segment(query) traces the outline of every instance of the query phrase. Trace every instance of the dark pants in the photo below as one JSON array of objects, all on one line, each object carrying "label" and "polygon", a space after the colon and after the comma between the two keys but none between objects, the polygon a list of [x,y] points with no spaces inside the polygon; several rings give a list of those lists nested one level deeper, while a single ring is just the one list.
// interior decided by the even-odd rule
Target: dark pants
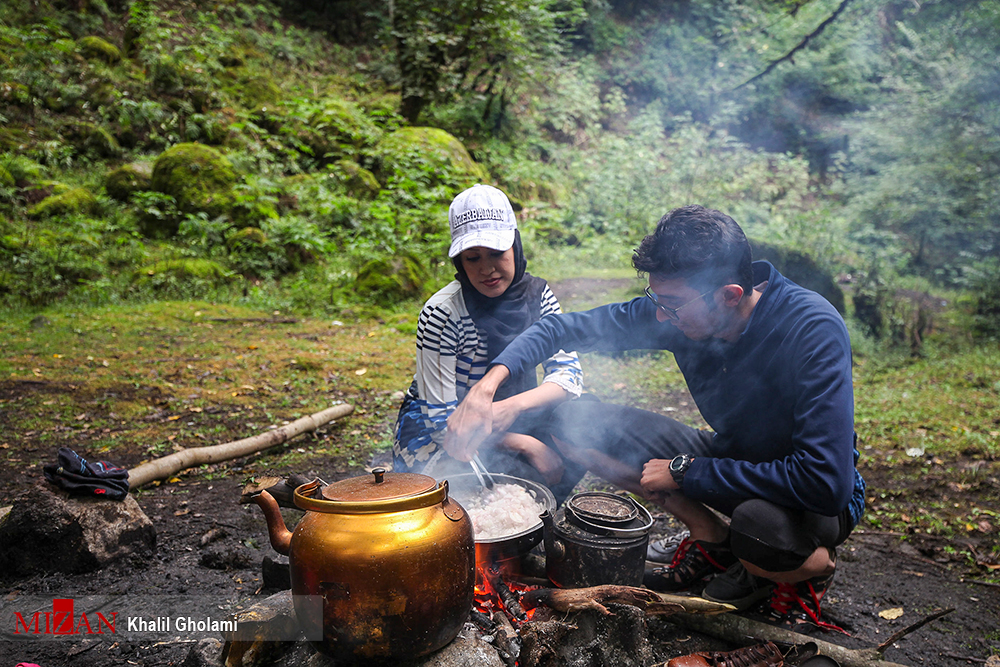
[{"label": "dark pants", "polygon": [[[596,450],[623,463],[640,474],[644,464],[651,459],[669,459],[681,453],[688,453],[695,457],[712,457],[713,436],[711,432],[693,428],[668,417],[640,409],[605,403],[586,397],[562,404],[554,412],[553,435],[574,447]],[[726,505],[711,505],[716,511],[731,517],[730,544],[735,555],[765,570],[774,572],[796,570],[819,546],[834,547],[845,541],[853,527],[847,509],[838,516],[829,517],[802,510],[782,507],[763,499],[730,500]]]}]

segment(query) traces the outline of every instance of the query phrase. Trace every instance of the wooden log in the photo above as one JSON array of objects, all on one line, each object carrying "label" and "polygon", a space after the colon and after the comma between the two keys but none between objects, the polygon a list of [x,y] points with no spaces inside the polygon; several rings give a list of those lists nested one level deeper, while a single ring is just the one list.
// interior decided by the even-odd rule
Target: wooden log
[{"label": "wooden log", "polygon": [[184,449],[167,456],[144,463],[129,471],[130,488],[135,489],[156,480],[168,478],[185,469],[199,465],[229,460],[255,453],[281,444],[305,432],[313,431],[326,423],[343,417],[353,412],[353,406],[349,404],[341,404],[299,419],[279,428],[245,439],[213,446]]},{"label": "wooden log", "polygon": [[608,585],[574,589],[560,589],[546,588],[526,592],[521,597],[521,605],[529,609],[543,605],[561,612],[574,612],[592,608],[605,616],[611,613],[604,605],[608,603],[626,604],[641,609],[648,615],[669,615],[686,611],[692,613],[716,613],[735,610],[731,605],[723,605],[698,598],[688,598],[683,596],[659,594],[648,589],[628,586]]},{"label": "wooden log", "polygon": [[747,644],[748,639],[786,644],[801,645],[811,642],[818,646],[818,653],[832,658],[840,663],[841,667],[905,667],[896,663],[882,661],[882,655],[876,648],[866,649],[848,649],[835,644],[732,614],[709,616],[680,613],[669,617],[668,620],[691,630],[739,645]]}]

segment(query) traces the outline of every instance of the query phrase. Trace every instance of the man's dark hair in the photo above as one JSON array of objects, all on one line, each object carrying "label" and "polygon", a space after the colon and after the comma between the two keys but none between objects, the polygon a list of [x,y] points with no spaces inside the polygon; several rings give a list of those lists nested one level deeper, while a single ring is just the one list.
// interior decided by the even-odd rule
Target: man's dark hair
[{"label": "man's dark hair", "polygon": [[751,249],[744,232],[734,220],[721,212],[698,205],[689,205],[672,210],[660,220],[655,231],[645,237],[633,254],[632,263],[637,272],[650,274],[662,279],[683,278],[690,284],[705,289],[730,284],[739,284],[747,294],[752,290],[753,280]]}]

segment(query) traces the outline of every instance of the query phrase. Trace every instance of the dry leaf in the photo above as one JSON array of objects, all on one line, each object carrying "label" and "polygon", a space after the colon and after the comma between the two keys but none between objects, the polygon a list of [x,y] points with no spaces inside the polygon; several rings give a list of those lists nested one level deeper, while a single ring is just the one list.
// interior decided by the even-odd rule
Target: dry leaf
[{"label": "dry leaf", "polygon": [[180,419],[180,415],[174,415],[176,416],[171,416],[167,418],[167,421],[172,421]]},{"label": "dry leaf", "polygon": [[355,371],[355,375],[361,376],[367,373],[367,369],[365,368],[361,368]]},{"label": "dry leaf", "polygon": [[185,510],[181,510],[174,512],[174,516],[182,516],[188,514],[190,511],[190,509],[183,509]]},{"label": "dry leaf", "polygon": [[878,615],[882,618],[888,620],[893,620],[898,618],[902,616],[904,612],[903,608],[898,607],[882,610]]}]

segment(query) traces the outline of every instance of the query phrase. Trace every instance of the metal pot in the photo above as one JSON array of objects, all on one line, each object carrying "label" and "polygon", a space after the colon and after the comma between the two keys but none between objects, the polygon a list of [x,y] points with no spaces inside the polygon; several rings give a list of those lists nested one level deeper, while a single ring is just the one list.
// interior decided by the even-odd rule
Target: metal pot
[{"label": "metal pot", "polygon": [[[476,558],[477,562],[483,564],[494,564],[511,558],[520,557],[527,553],[543,539],[543,526],[541,516],[536,525],[517,533],[501,537],[475,540]],[[514,484],[525,488],[549,513],[556,509],[556,502],[553,494],[548,488],[537,482],[508,475],[492,473],[495,484]],[[449,477],[452,491],[452,498],[460,503],[466,503],[484,490],[476,475],[469,473]]]},{"label": "metal pot", "polygon": [[543,514],[547,577],[558,586],[568,588],[593,586],[607,584],[638,586],[642,584],[648,538],[653,519],[647,510],[630,498],[602,492],[579,493],[570,498],[558,512]]},{"label": "metal pot", "polygon": [[296,617],[308,635],[319,636],[317,624],[322,624],[322,641],[312,643],[325,654],[344,661],[380,660],[420,656],[449,644],[463,627],[472,606],[475,580],[475,554],[472,524],[463,507],[449,497],[447,481],[439,484],[429,477],[410,473],[389,473],[377,468],[372,476],[357,477],[331,484],[318,493],[319,479],[296,488],[293,502],[307,512],[291,533],[286,528],[274,499],[265,490],[255,499],[267,518],[270,541],[277,552],[289,555],[293,596],[323,596],[323,618],[317,618],[296,600]]}]

